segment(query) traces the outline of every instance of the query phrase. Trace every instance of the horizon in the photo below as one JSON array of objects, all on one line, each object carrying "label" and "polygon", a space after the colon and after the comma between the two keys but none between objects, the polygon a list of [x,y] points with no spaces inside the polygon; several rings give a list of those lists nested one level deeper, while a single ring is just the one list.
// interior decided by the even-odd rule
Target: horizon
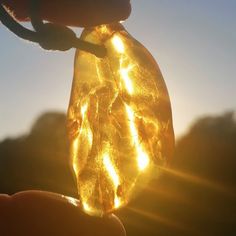
[{"label": "horizon", "polygon": [[[144,45],[151,53],[159,65],[166,83],[171,100],[175,133],[177,138],[186,133],[190,126],[197,118],[207,115],[218,115],[231,110],[236,111],[236,105],[234,97],[236,86],[235,76],[236,72],[235,64],[236,58],[236,16],[233,11],[236,7],[236,2],[232,0],[222,1],[189,1],[184,0],[176,1],[161,1],[151,0],[147,2],[136,1],[132,0],[132,14],[124,24],[129,33]],[[36,45],[19,39],[5,28],[0,25],[0,34],[2,42],[0,46],[0,50],[4,56],[0,57],[0,69],[1,73],[0,88],[0,141],[8,137],[16,137],[29,131],[36,118],[45,111],[66,111],[68,106],[73,72],[74,49],[64,53],[44,51]],[[76,29],[77,33],[81,31]]]}]

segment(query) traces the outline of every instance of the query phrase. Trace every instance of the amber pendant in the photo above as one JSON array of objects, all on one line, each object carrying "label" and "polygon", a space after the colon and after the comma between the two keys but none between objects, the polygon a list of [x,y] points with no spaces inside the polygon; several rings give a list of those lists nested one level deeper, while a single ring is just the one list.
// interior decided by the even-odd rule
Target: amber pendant
[{"label": "amber pendant", "polygon": [[91,215],[102,215],[113,211],[127,204],[134,194],[144,187],[147,182],[152,178],[158,177],[161,171],[160,167],[166,165],[173,151],[174,141],[170,101],[164,81],[157,64],[149,52],[138,42],[128,34],[121,24],[104,25],[83,31],[81,38],[86,41],[97,44],[103,44],[107,49],[107,56],[102,59],[83,51],[76,51],[73,83],[68,113],[68,125],[70,144],[70,160],[77,182],[78,191],[84,211]]}]

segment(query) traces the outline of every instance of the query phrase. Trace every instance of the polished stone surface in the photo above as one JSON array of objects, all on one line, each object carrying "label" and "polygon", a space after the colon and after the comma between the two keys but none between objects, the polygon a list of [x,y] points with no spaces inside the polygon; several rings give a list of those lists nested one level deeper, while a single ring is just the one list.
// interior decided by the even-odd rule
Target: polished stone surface
[{"label": "polished stone surface", "polygon": [[97,44],[104,44],[108,52],[107,56],[101,59],[82,51],[77,51],[75,59],[74,77],[68,114],[68,129],[70,144],[70,152],[71,164],[76,177],[80,198],[84,211],[91,215],[102,215],[113,211],[127,204],[134,195],[142,189],[151,178],[157,178],[161,171],[160,166],[166,166],[173,152],[174,142],[174,137],[170,102],[166,86],[157,64],[152,56],[140,43],[130,36],[120,24],[105,25],[85,30],[82,34],[82,39]]}]

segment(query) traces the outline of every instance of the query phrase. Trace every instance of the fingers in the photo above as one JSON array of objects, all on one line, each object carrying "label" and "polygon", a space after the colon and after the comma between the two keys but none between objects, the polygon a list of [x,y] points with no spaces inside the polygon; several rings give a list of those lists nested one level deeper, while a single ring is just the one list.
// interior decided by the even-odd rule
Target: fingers
[{"label": "fingers", "polygon": [[[104,24],[112,22],[116,22],[127,19],[129,16],[131,11],[130,0],[50,0],[52,1],[44,0],[40,0],[40,4],[39,15],[44,19],[56,23],[66,25],[84,27],[92,26],[97,25]],[[16,17],[21,20],[26,20],[29,16],[29,0],[2,0],[3,3],[13,11]]]},{"label": "fingers", "polygon": [[92,235],[103,236],[109,235],[120,236],[124,236],[125,234],[124,228],[118,218],[113,215],[109,217],[100,218],[88,216],[82,212],[78,206],[78,201],[66,197],[62,195],[52,193],[36,191],[27,191],[16,194],[11,197],[6,195],[0,195],[0,235],[9,235],[13,236],[17,235],[29,235],[40,236],[45,235],[68,236],[88,236]]}]

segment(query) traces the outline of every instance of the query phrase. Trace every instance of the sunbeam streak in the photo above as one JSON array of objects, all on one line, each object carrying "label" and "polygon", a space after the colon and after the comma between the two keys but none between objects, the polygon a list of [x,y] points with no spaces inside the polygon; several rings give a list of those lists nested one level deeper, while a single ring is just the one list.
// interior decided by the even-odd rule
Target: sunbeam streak
[{"label": "sunbeam streak", "polygon": [[127,207],[128,210],[134,213],[138,214],[151,220],[154,221],[158,222],[169,227],[172,227],[182,231],[191,233],[191,235],[198,235],[200,236],[200,234],[188,226],[179,222],[173,220],[169,218],[159,215],[155,214],[151,212],[145,211],[142,209],[140,209],[132,207]]},{"label": "sunbeam streak", "polygon": [[173,176],[183,179],[188,182],[194,183],[212,190],[226,194],[236,196],[236,192],[228,187],[224,186],[223,185],[212,181],[195,175],[178,170],[165,167],[160,167],[163,171]]}]

